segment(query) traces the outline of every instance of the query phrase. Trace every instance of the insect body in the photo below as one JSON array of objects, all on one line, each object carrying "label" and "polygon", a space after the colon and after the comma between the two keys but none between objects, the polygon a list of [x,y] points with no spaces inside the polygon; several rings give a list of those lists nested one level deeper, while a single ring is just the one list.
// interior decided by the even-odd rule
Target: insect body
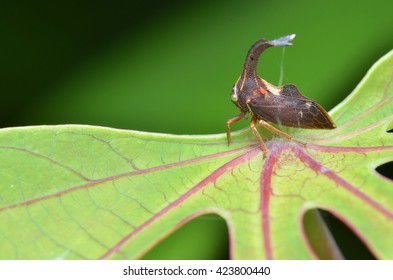
[{"label": "insect body", "polygon": [[241,113],[237,116],[227,121],[226,129],[228,142],[230,145],[230,125],[245,117],[248,112],[252,115],[250,127],[266,157],[268,150],[256,128],[257,121],[263,127],[280,136],[304,145],[305,143],[300,141],[270,125],[268,122],[274,123],[285,126],[302,128],[317,129],[334,129],[336,125],[326,111],[318,104],[315,101],[300,94],[296,86],[290,84],[279,87],[272,85],[257,75],[257,65],[260,55],[266,48],[274,46],[290,46],[295,34],[292,34],[270,41],[263,39],[259,40],[252,46],[247,55],[241,75],[233,87],[231,94],[231,100],[239,109]]}]

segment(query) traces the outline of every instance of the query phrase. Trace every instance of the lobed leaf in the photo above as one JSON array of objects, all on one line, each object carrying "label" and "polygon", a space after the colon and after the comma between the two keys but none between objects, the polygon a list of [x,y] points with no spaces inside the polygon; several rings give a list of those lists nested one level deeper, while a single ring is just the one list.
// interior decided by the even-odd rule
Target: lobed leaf
[{"label": "lobed leaf", "polygon": [[8,128],[0,129],[0,259],[120,259],[139,258],[164,237],[193,218],[208,213],[218,214],[226,220],[229,232],[231,258],[240,259],[310,259],[318,257],[306,235],[303,216],[311,209],[322,208],[334,214],[352,229],[378,258],[393,259],[393,204],[393,182],[374,171],[377,166],[393,160],[393,137],[388,131],[393,127],[393,51],[376,63],[352,94],[330,113],[339,128],[331,131],[304,130],[287,128],[282,129],[309,143],[306,148],[276,137],[266,142],[270,152],[265,160],[249,129],[233,133],[233,142],[228,148],[224,134],[204,136],[180,136],[129,131],[100,127],[72,125]]}]

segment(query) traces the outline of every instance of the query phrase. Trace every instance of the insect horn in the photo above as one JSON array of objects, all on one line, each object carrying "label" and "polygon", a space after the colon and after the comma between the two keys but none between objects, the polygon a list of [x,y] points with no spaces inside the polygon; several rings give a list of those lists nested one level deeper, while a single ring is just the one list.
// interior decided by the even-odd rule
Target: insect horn
[{"label": "insect horn", "polygon": [[273,46],[290,46],[292,45],[291,41],[295,38],[296,34],[290,34],[271,41],[264,39],[262,39],[258,41],[252,46],[247,55],[244,65],[243,70],[245,75],[248,76],[253,74],[256,70],[259,58],[262,52],[266,49]]}]

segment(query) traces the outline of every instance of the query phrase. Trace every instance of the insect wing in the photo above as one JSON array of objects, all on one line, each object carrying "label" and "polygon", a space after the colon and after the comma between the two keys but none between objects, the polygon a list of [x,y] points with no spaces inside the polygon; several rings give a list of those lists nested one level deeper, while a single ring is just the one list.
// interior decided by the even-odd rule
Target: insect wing
[{"label": "insect wing", "polygon": [[318,104],[313,100],[301,95],[294,85],[285,85],[281,90],[279,94],[275,95],[269,92],[268,96],[263,95],[259,95],[251,99],[248,105],[253,115],[260,119],[272,122],[281,125],[292,127],[319,129],[328,129],[335,128],[335,124],[326,111]]}]

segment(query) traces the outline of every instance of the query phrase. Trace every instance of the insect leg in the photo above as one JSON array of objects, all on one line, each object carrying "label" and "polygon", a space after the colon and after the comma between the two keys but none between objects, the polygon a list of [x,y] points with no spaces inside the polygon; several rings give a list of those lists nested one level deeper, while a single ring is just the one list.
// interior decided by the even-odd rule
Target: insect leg
[{"label": "insect leg", "polygon": [[256,128],[256,119],[254,116],[251,121],[250,126],[252,132],[256,138],[258,142],[260,147],[261,147],[263,154],[264,159],[267,156],[268,152],[268,150],[261,137],[258,132]]},{"label": "insect leg", "polygon": [[242,112],[237,116],[228,120],[226,124],[226,130],[228,145],[230,145],[230,125],[234,123],[235,123],[241,119],[245,117],[245,113],[243,112]]},{"label": "insect leg", "polygon": [[284,138],[288,139],[304,146],[306,145],[306,143],[299,140],[293,137],[288,134],[283,132],[272,126],[270,124],[263,120],[259,120],[259,124],[263,127],[267,129],[273,133],[274,133]]}]

